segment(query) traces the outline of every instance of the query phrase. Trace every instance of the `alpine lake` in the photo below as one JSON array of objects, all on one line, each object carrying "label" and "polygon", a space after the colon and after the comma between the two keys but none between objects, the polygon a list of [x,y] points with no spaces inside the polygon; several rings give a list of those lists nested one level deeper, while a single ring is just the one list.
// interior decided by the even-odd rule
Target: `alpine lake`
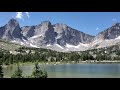
[{"label": "alpine lake", "polygon": [[[81,64],[79,63],[69,64],[65,63],[67,64],[60,64],[56,65],[50,64],[40,64],[40,68],[43,70],[46,70],[48,74],[48,78],[120,78],[120,64],[114,63],[103,64],[99,63],[101,64],[91,63]],[[32,72],[34,67],[34,64],[30,63],[32,64],[22,64],[21,63],[20,68],[23,72],[23,76],[26,76],[31,75]],[[3,67],[3,71],[5,76],[3,77],[7,78],[10,78],[12,74],[13,74],[17,67],[17,65],[8,65],[10,66]]]}]

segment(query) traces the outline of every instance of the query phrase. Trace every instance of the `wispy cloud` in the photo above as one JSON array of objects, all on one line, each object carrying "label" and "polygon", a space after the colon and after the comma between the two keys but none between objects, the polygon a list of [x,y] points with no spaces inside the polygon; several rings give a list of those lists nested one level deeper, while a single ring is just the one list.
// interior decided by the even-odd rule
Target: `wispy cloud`
[{"label": "wispy cloud", "polygon": [[16,18],[20,19],[24,19],[23,18],[22,12],[17,12],[16,14]]},{"label": "wispy cloud", "polygon": [[30,18],[29,12],[25,12],[28,18]]},{"label": "wispy cloud", "polygon": [[[18,19],[22,19],[24,22],[23,13],[24,12],[16,12],[16,18]],[[29,12],[25,12],[26,15],[29,19],[30,17]]]},{"label": "wispy cloud", "polygon": [[96,29],[97,30],[99,30],[98,26]]}]

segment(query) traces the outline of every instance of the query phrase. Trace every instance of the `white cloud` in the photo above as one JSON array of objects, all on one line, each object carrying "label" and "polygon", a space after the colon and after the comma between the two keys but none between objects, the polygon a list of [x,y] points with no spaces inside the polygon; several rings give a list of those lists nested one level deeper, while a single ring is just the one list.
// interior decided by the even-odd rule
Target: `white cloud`
[{"label": "white cloud", "polygon": [[30,18],[29,12],[25,12],[28,18]]},{"label": "white cloud", "polygon": [[99,30],[98,26],[96,29],[97,30]]},{"label": "white cloud", "polygon": [[[16,12],[16,18],[21,19],[24,21],[23,14],[23,12]],[[25,12],[26,15],[29,19],[30,17],[29,12]]]},{"label": "white cloud", "polygon": [[22,12],[17,12],[16,14],[16,18],[20,19],[24,19],[23,18]]}]

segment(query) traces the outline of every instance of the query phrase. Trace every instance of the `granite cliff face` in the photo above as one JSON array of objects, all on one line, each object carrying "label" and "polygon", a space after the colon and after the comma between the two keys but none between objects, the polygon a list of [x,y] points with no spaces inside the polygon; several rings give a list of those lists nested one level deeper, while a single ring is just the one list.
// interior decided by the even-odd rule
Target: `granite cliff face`
[{"label": "granite cliff face", "polygon": [[28,26],[22,27],[23,35],[33,44],[38,46],[36,47],[45,46],[49,46],[54,45],[53,49],[57,43],[57,47],[59,45],[64,48],[66,45],[67,44],[73,45],[73,46],[75,45],[76,46],[80,44],[81,43],[88,43],[95,37],[90,35],[89,35],[74,29],[64,24],[56,23],[58,24],[53,25],[49,22],[51,21],[45,21],[40,24],[35,26]]},{"label": "granite cliff face", "polygon": [[91,44],[91,48],[99,48],[111,46],[116,44],[120,42],[120,23],[116,23],[114,24],[109,28],[107,28],[107,29],[103,31],[98,33],[90,44]]},{"label": "granite cliff face", "polygon": [[50,22],[49,21],[45,21],[40,24],[35,26],[30,26],[22,27],[23,34],[31,43],[36,45],[39,46],[43,46],[49,44],[53,44],[55,41],[55,35],[54,30]]},{"label": "granite cliff face", "polygon": [[45,48],[46,48],[59,51],[82,51],[95,48],[99,48],[111,46],[116,44],[120,42],[120,23],[116,23],[109,28],[99,33],[95,36],[90,35],[86,34],[85,33],[78,30],[74,29],[70,27],[65,24],[61,23],[59,23],[52,25],[50,21],[44,21],[37,25],[33,26],[26,26],[20,27],[18,21],[14,19],[11,19],[7,24],[1,27],[0,28],[0,39],[6,40],[10,40],[9,41],[30,47]]},{"label": "granite cliff face", "polygon": [[82,32],[74,29],[64,24],[58,24],[60,23],[54,25],[54,30],[56,34],[56,40],[57,44],[62,45],[60,46],[65,46],[66,44],[75,45],[76,46],[80,43],[88,43],[95,37],[90,35],[89,35]]},{"label": "granite cliff face", "polygon": [[0,27],[0,38],[6,40],[12,40],[10,41],[14,40],[18,40],[22,41],[23,37],[24,39],[26,38],[22,35],[21,31],[22,31],[20,27],[18,22],[14,19],[10,19],[12,20],[8,20],[10,21],[5,25],[2,27]]},{"label": "granite cliff face", "polygon": [[116,37],[120,36],[120,23],[114,23],[116,24],[112,24],[114,25],[109,28],[99,33],[97,34],[99,35],[96,35],[95,39],[103,39],[101,40],[109,39],[107,40],[118,38]]}]

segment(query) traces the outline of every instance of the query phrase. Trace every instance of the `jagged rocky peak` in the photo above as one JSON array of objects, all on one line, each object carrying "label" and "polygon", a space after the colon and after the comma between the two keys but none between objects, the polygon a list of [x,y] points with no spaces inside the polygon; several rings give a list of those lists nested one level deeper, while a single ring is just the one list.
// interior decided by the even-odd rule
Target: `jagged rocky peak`
[{"label": "jagged rocky peak", "polygon": [[21,28],[22,30],[23,35],[28,38],[33,36],[35,31],[34,28],[35,30],[35,26],[25,26]]},{"label": "jagged rocky peak", "polygon": [[68,30],[68,26],[66,24],[60,23],[56,23],[58,24],[53,25],[55,29],[62,30]]},{"label": "jagged rocky peak", "polygon": [[[36,37],[36,38],[40,38],[41,36],[44,37],[45,37],[47,33],[52,33],[51,36],[53,34],[54,30],[53,32],[53,28],[50,21],[44,21],[39,24],[34,26],[26,26],[22,27],[22,32],[25,37],[29,38],[37,35],[38,36],[40,37]],[[49,37],[48,35],[47,37]],[[54,36],[53,35],[53,37],[54,37]]]},{"label": "jagged rocky peak", "polygon": [[20,24],[18,22],[17,20],[12,18],[12,19],[9,20],[7,25],[11,26],[9,27],[14,27]]},{"label": "jagged rocky peak", "polygon": [[84,33],[78,30],[74,29],[70,27],[65,24],[61,23],[58,23],[54,25],[54,30],[57,34],[56,39],[58,44],[62,46],[65,46],[66,44],[75,45],[75,46],[79,44],[80,42],[83,43],[87,43],[91,41],[91,39],[95,38],[90,35]]},{"label": "jagged rocky peak", "polygon": [[115,23],[109,28],[108,28],[105,30],[97,34],[95,38],[95,39],[99,40],[98,39],[104,40],[105,39],[114,39],[118,37],[119,35],[120,37],[120,23]]},{"label": "jagged rocky peak", "polygon": [[19,25],[18,21],[12,18],[12,19],[9,20],[7,24],[3,26],[5,28],[0,27],[0,29],[2,29],[0,32],[1,33],[3,34],[0,36],[2,39],[9,40],[13,40],[18,39],[22,40],[22,36],[23,37],[21,33],[21,29]]},{"label": "jagged rocky peak", "polygon": [[67,27],[67,25],[63,23],[58,23],[56,24],[55,25],[55,26],[62,27]]},{"label": "jagged rocky peak", "polygon": [[42,23],[38,25],[35,27],[35,33],[37,34],[42,33],[46,34],[45,33],[50,30],[53,31],[53,29],[52,25],[50,21],[42,21],[44,22],[40,22]]},{"label": "jagged rocky peak", "polygon": [[115,23],[111,26],[120,26],[120,23],[118,21],[117,23]]},{"label": "jagged rocky peak", "polygon": [[51,26],[51,22],[49,21],[45,21],[41,22],[42,27],[43,26],[47,26],[50,27]]},{"label": "jagged rocky peak", "polygon": [[118,29],[116,30],[120,29],[120,23],[115,23],[112,25],[113,26],[108,29]]},{"label": "jagged rocky peak", "polygon": [[28,30],[34,28],[35,30],[35,26],[24,26],[20,28],[23,30]]},{"label": "jagged rocky peak", "polygon": [[35,27],[35,34],[39,34],[40,32],[43,33],[44,33],[49,30],[53,30],[53,28],[50,21],[44,21],[42,22],[38,25]]},{"label": "jagged rocky peak", "polygon": [[[26,26],[20,27],[18,22],[17,20],[12,18],[12,19],[9,20],[7,24],[2,27],[0,27],[0,37],[1,39],[5,39],[13,41],[23,42],[26,46],[39,47],[50,48],[54,50],[59,50],[65,51],[63,49],[72,51],[74,49],[78,51],[81,50],[85,49],[85,50],[89,48],[96,48],[96,45],[103,47],[107,45],[112,45],[119,41],[120,39],[120,23],[115,23],[110,27],[99,33],[95,36],[90,35],[80,31],[80,30],[75,29],[65,24],[61,23],[59,23],[52,25],[50,21],[44,21],[37,25],[30,26]],[[111,39],[113,40],[110,40]],[[28,43],[25,43],[26,42]]]}]

